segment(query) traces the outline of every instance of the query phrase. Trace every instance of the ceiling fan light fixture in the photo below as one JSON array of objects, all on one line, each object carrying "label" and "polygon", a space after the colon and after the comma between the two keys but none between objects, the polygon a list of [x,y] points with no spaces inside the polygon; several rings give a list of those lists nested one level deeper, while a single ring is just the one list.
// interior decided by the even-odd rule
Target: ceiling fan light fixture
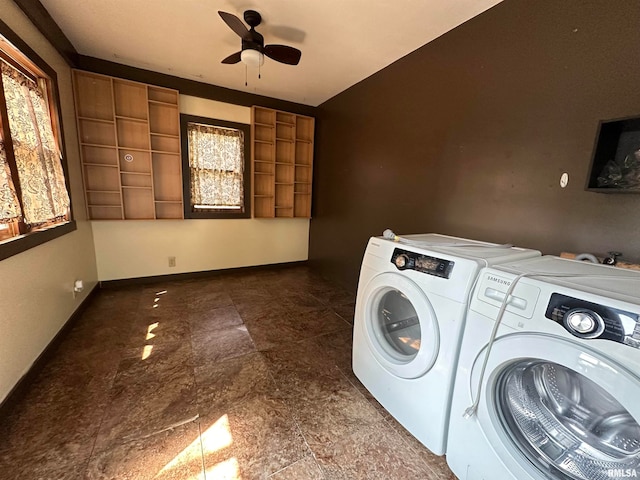
[{"label": "ceiling fan light fixture", "polygon": [[264,64],[264,55],[260,52],[256,50],[252,49],[246,49],[241,52],[241,61],[250,67],[258,67]]}]

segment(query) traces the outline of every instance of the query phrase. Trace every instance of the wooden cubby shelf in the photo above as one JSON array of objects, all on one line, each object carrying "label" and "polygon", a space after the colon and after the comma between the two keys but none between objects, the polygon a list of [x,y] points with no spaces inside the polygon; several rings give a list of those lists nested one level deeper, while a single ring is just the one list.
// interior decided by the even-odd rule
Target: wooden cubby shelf
[{"label": "wooden cubby shelf", "polygon": [[112,124],[114,123],[114,120],[110,119],[101,119],[95,118],[83,117],[77,116],[78,120],[84,120],[88,121],[101,123]]},{"label": "wooden cubby shelf", "polygon": [[148,102],[150,103],[148,104],[153,104],[160,105],[176,107],[177,105],[173,103],[169,102],[155,100],[151,100],[151,98]]},{"label": "wooden cubby shelf", "polygon": [[252,134],[253,208],[254,216],[259,218],[290,217],[311,218],[311,194],[314,127],[314,118],[262,107],[254,106],[252,110]]},{"label": "wooden cubby shelf", "polygon": [[87,166],[108,167],[106,168],[116,168],[119,166],[117,165],[106,164],[100,163],[96,163],[84,162],[84,165]]},{"label": "wooden cubby shelf", "polygon": [[73,70],[73,80],[86,200],[89,218],[114,220],[129,219],[183,219],[182,179],[180,148],[179,113],[179,93],[175,90],[78,70]]}]

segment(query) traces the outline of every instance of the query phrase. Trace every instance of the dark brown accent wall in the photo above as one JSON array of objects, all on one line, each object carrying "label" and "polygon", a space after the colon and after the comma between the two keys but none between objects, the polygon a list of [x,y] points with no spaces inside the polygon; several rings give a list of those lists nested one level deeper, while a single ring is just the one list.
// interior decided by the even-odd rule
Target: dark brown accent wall
[{"label": "dark brown accent wall", "polygon": [[[434,232],[535,248],[552,255],[565,251],[603,254],[610,250],[622,251],[626,260],[640,261],[640,195],[601,194],[584,191],[598,120],[640,115],[640,9],[636,1],[576,0],[506,0],[319,106],[317,118],[313,217],[310,236],[310,262],[336,281],[355,290],[359,268],[368,238],[388,227],[400,234]],[[568,172],[570,179],[566,190],[559,187],[561,173]]]}]

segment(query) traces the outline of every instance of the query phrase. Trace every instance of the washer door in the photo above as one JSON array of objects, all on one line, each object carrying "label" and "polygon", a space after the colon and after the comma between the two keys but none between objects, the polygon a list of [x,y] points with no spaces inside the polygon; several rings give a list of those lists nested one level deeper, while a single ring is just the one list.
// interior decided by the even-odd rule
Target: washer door
[{"label": "washer door", "polygon": [[439,332],[434,311],[427,297],[418,285],[405,276],[394,273],[383,273],[373,278],[365,288],[364,326],[368,343],[374,355],[381,365],[395,376],[410,379],[420,377],[432,367],[438,355],[439,343]]},{"label": "washer door", "polygon": [[588,480],[610,479],[613,472],[635,472],[640,475],[640,426],[627,409],[616,400],[613,395],[582,374],[557,363],[535,359],[523,359],[515,362],[502,373],[497,388],[497,400],[504,424],[516,444],[539,469],[556,471],[557,478]]},{"label": "washer door", "polygon": [[[509,449],[516,451],[538,470],[542,478],[581,480],[609,480],[615,476],[640,476],[640,412],[638,399],[640,395],[640,379],[600,354],[576,343],[557,338],[528,335],[512,335],[496,342],[489,363],[495,366],[485,396],[492,405],[488,410],[493,429],[500,432]],[[497,356],[502,356],[502,364],[497,364]],[[480,418],[486,428],[488,418]]]}]

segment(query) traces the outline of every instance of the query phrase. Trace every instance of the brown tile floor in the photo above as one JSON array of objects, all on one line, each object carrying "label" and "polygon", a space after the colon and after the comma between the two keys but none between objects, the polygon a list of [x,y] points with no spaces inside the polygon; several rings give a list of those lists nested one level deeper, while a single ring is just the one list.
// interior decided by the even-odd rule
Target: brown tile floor
[{"label": "brown tile floor", "polygon": [[316,276],[306,267],[295,266],[225,274],[204,279],[100,291],[38,378],[25,399],[8,417],[0,419],[0,476],[4,479],[210,479],[402,479],[454,479],[443,458],[430,454],[381,408],[352,374],[350,361],[354,297]]}]

